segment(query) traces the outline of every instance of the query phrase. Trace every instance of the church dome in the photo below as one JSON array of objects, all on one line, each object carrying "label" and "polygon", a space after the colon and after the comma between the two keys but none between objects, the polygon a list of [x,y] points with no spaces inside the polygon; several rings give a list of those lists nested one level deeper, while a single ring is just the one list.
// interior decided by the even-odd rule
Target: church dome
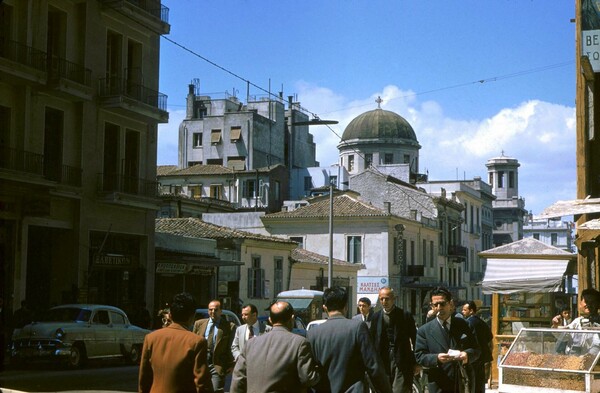
[{"label": "church dome", "polygon": [[416,135],[412,127],[407,120],[396,113],[378,108],[374,110],[366,112],[358,116],[351,121],[346,128],[342,136],[341,141],[347,141],[357,139],[401,139],[417,143]]}]

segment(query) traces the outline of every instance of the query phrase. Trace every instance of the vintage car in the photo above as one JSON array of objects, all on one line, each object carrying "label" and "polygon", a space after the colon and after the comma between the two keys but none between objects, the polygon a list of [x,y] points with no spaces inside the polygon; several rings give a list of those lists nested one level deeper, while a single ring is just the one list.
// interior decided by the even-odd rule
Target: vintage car
[{"label": "vintage car", "polygon": [[79,367],[88,359],[123,357],[134,363],[139,362],[144,338],[150,331],[131,324],[125,312],[116,307],[104,305],[82,304],[72,304],[53,307],[39,320],[14,331],[11,346],[11,360],[18,363],[26,359],[39,358],[62,358],[72,367]]}]

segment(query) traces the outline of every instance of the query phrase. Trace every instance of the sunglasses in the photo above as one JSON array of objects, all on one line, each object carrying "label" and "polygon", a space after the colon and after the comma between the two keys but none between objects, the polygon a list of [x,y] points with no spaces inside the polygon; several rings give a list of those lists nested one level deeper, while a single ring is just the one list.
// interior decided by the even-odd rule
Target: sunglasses
[{"label": "sunglasses", "polygon": [[433,303],[431,304],[432,308],[437,307],[444,307],[449,303],[446,301],[439,301],[441,302]]}]

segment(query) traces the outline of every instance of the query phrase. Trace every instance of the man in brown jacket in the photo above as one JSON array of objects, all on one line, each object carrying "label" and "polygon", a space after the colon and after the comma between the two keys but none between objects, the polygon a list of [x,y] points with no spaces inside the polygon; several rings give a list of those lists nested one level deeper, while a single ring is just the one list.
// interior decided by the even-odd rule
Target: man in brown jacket
[{"label": "man in brown jacket", "polygon": [[138,392],[143,393],[168,393],[173,392],[184,393],[213,393],[210,373],[207,362],[207,343],[204,338],[193,333],[189,329],[193,321],[195,310],[195,302],[191,295],[186,293],[175,295],[170,308],[172,324],[147,335],[144,341],[140,366]]},{"label": "man in brown jacket", "polygon": [[225,318],[221,318],[222,314],[221,302],[218,300],[212,300],[208,306],[208,310],[209,318],[197,320],[194,324],[193,332],[207,340],[208,346],[208,364],[215,393],[220,393],[224,392],[225,376],[233,371],[234,361],[231,351],[231,347],[236,328],[234,323],[228,322]]}]

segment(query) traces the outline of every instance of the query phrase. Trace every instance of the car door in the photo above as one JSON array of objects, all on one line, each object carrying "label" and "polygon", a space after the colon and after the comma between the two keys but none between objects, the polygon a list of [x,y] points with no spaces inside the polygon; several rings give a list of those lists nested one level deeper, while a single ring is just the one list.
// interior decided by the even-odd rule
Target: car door
[{"label": "car door", "polygon": [[116,354],[117,350],[115,348],[116,344],[115,342],[113,330],[111,327],[109,315],[109,311],[105,309],[96,309],[92,319],[92,327],[94,334],[94,338],[93,342],[86,346],[88,357],[104,356]]}]

